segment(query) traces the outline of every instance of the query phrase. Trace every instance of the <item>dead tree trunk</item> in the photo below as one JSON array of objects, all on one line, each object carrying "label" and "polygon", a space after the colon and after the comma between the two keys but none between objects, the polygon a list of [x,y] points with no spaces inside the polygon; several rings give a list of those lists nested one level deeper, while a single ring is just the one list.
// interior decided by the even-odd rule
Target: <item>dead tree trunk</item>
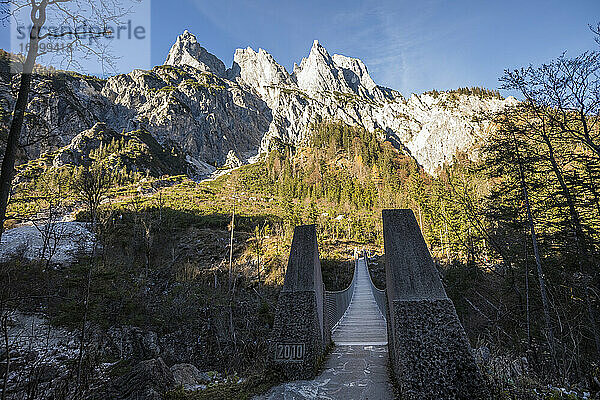
[{"label": "dead tree trunk", "polygon": [[229,263],[228,277],[229,279],[229,290],[232,290],[232,286],[233,270],[232,271],[233,263],[233,245],[234,235],[235,213],[235,203],[234,206],[231,220],[231,224],[230,228],[231,228],[230,242]]},{"label": "dead tree trunk", "polygon": [[523,160],[521,159],[516,139],[513,134],[513,138],[518,164],[519,176],[521,183],[522,192],[526,210],[526,214],[529,226],[532,244],[537,270],[538,279],[540,288],[540,293],[548,338],[548,342],[551,352],[554,364],[556,364],[556,358],[554,346],[554,335],[551,320],[549,303],[547,295],[545,280],[538,245],[537,236],[535,228],[535,224],[533,220],[526,181]]},{"label": "dead tree trunk", "polygon": [[20,137],[24,119],[24,115],[27,105],[31,85],[33,68],[37,54],[38,41],[33,39],[33,33],[35,28],[32,28],[32,36],[31,43],[21,76],[20,86],[8,136],[0,174],[0,239],[2,237],[12,182],[17,149]]}]

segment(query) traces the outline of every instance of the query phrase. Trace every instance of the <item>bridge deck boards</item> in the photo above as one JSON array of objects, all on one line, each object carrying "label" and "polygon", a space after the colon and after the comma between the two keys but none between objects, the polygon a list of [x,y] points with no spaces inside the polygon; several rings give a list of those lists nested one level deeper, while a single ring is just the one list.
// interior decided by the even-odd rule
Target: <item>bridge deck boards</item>
[{"label": "bridge deck boards", "polygon": [[387,329],[385,320],[381,314],[371,291],[370,280],[365,260],[360,258],[357,263],[358,270],[356,284],[353,296],[350,304],[346,313],[332,334],[332,339],[336,345],[383,345],[387,344]]}]

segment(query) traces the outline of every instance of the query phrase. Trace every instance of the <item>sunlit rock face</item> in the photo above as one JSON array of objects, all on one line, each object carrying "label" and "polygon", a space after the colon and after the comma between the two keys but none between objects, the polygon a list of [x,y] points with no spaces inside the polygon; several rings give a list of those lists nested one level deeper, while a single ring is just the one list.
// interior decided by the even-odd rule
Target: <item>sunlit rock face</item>
[{"label": "sunlit rock face", "polygon": [[[515,100],[445,93],[413,95],[407,100],[397,91],[378,86],[370,76],[366,65],[359,59],[336,54],[332,55],[315,39],[308,56],[295,66],[291,74],[266,51],[262,49],[256,51],[250,48],[236,50],[232,67],[225,74],[222,68],[205,66],[216,64],[212,55],[202,48],[188,31],[178,38],[169,55],[167,64],[182,68],[190,67],[221,76],[226,84],[263,101],[265,117],[262,121],[268,121],[268,125],[254,126],[263,131],[257,132],[251,137],[260,137],[260,146],[255,149],[255,153],[267,151],[273,139],[277,138],[289,143],[300,144],[308,138],[311,123],[322,120],[338,120],[353,125],[358,125],[372,131],[379,128],[382,132],[382,138],[389,138],[396,144],[403,146],[428,172],[433,173],[445,163],[450,163],[456,151],[467,151],[484,136],[489,124],[473,118],[481,112],[496,111]],[[236,156],[243,162],[247,161],[251,150],[246,148],[244,152],[235,151]],[[203,51],[180,50],[200,47]],[[229,149],[220,156],[226,160]],[[197,56],[192,60],[188,59],[193,55]]]},{"label": "sunlit rock face", "polygon": [[183,150],[193,163],[209,168],[206,164],[214,167],[224,165],[231,150],[240,160],[246,160],[256,154],[262,138],[267,131],[272,118],[270,109],[260,97],[237,84],[211,73],[185,65],[174,66],[159,66],[150,71],[137,70],[125,75],[116,76],[108,80],[102,92],[108,100],[107,110],[104,116],[108,124],[121,129],[146,129],[162,144],[173,141]]},{"label": "sunlit rock face", "polygon": [[186,30],[183,34],[179,36],[169,52],[165,64],[175,66],[184,65],[188,65],[204,72],[209,72],[222,77],[225,75],[226,69],[222,61],[202,47],[198,42],[195,36],[190,33]]},{"label": "sunlit rock face", "polygon": [[[516,100],[489,96],[464,95],[453,92],[413,95],[406,99],[399,92],[377,85],[371,77],[365,64],[359,59],[336,54],[332,55],[315,39],[307,58],[302,59],[291,74],[265,50],[239,49],[235,52],[232,67],[227,69],[222,61],[202,47],[194,35],[186,31],[174,43],[164,64],[149,71],[137,70],[101,82],[70,75],[47,103],[33,102],[28,107],[54,128],[59,139],[54,146],[65,145],[82,130],[89,129],[97,122],[103,122],[115,131],[139,129],[147,129],[161,145],[174,143],[183,150],[187,159],[202,176],[237,159],[241,163],[252,161],[259,154],[268,151],[275,138],[289,144],[303,144],[309,136],[311,124],[318,121],[333,120],[365,128],[370,131],[379,130],[381,137],[408,151],[431,174],[445,163],[450,163],[457,151],[470,152],[473,145],[484,137],[489,127],[489,122],[474,118],[482,111],[496,111]],[[0,87],[0,96],[6,98],[10,108],[14,102],[8,81]]]},{"label": "sunlit rock face", "polygon": [[232,80],[237,80],[253,89],[262,97],[266,100],[273,100],[278,96],[272,96],[274,88],[283,86],[285,87],[293,85],[292,80],[285,68],[277,63],[275,61],[271,54],[262,49],[255,52],[251,47],[244,49],[238,49],[235,51],[233,67],[229,72],[229,75]]},{"label": "sunlit rock face", "polygon": [[309,93],[314,93],[326,91],[353,92],[346,83],[341,69],[337,67],[332,58],[324,48],[315,40],[311,49],[309,56],[301,61],[300,65],[295,67],[293,73],[299,88]]}]

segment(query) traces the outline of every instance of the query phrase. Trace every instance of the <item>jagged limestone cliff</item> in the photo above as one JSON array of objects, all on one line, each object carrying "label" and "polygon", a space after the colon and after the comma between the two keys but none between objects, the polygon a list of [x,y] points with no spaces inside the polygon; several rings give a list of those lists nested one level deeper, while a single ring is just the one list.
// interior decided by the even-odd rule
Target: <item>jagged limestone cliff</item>
[{"label": "jagged limestone cliff", "polygon": [[[36,132],[36,125],[45,124],[53,133],[54,140],[45,144],[47,148],[67,145],[74,136],[98,122],[103,122],[116,131],[142,129],[152,134],[160,144],[177,143],[199,175],[207,175],[233,158],[246,162],[268,149],[274,138],[294,144],[306,141],[312,123],[324,120],[337,120],[373,131],[379,129],[383,137],[409,150],[412,156],[430,173],[451,160],[456,151],[468,151],[485,133],[489,123],[473,118],[481,111],[495,111],[515,100],[446,92],[416,95],[406,99],[399,92],[376,85],[362,60],[335,54],[331,56],[316,39],[309,53],[290,75],[266,50],[236,49],[232,67],[228,70],[221,61],[201,46],[195,36],[185,30],[172,47],[164,64],[149,71],[137,70],[102,81],[65,73],[38,77],[34,86],[39,89],[49,86],[53,87],[52,95],[34,97],[28,106],[36,122],[27,124],[25,137]],[[17,84],[5,78],[0,90],[5,110],[10,110],[15,100],[9,86]],[[44,150],[44,146],[38,145],[33,155]]]}]

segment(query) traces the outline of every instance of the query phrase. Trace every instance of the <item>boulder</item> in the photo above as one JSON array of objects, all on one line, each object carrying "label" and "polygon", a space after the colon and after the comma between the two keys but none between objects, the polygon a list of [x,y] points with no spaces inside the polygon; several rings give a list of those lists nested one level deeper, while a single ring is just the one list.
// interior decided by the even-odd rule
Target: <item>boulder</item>
[{"label": "boulder", "polygon": [[98,398],[103,398],[117,400],[137,400],[141,399],[150,400],[162,400],[166,392],[174,388],[176,385],[173,374],[161,358],[157,358],[143,361],[135,365],[128,373],[109,382],[105,389]]},{"label": "boulder", "polygon": [[182,385],[184,389],[189,390],[193,390],[197,389],[203,385],[210,383],[210,378],[208,374],[204,372],[200,372],[194,365],[190,364],[175,364],[170,369],[177,384]]}]

